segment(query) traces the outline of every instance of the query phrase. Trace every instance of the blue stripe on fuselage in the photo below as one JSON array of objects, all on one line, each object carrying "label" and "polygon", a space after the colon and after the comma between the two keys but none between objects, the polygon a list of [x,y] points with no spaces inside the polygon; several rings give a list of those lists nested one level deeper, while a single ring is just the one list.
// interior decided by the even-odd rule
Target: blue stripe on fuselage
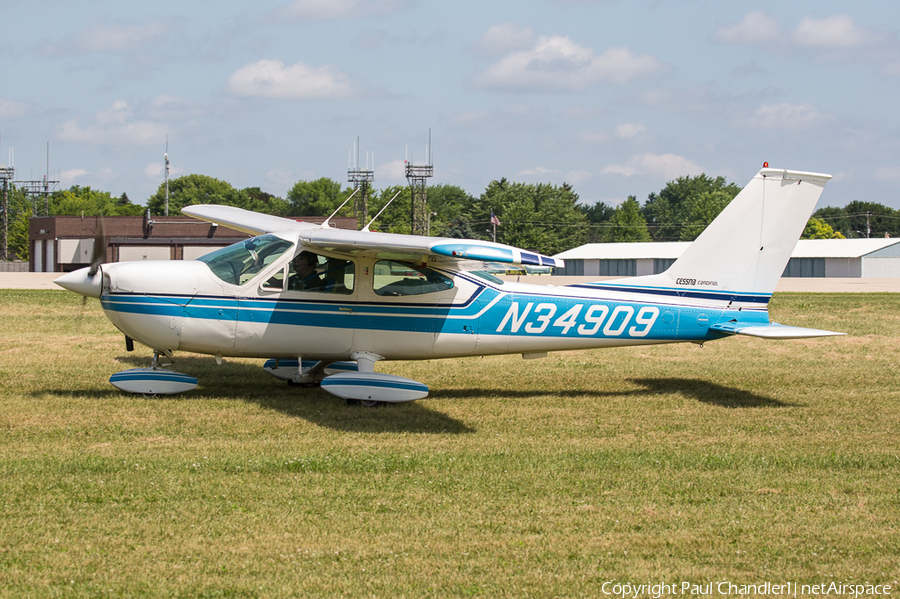
[{"label": "blue stripe on fuselage", "polygon": [[678,288],[648,287],[602,284],[604,283],[586,283],[566,286],[569,288],[575,288],[645,294],[693,299],[732,301],[767,304],[771,298],[771,294],[746,293],[733,291],[693,290]]},{"label": "blue stripe on fuselage", "polygon": [[[573,296],[511,293],[487,286],[481,286],[468,301],[459,305],[443,305],[424,303],[374,302],[273,298],[230,298],[218,296],[193,296],[118,294],[103,295],[101,302],[105,310],[124,313],[175,316],[190,318],[328,328],[350,328],[402,332],[443,332],[448,321],[477,323],[478,335],[556,338],[607,338],[661,340],[702,340],[722,336],[708,331],[710,325],[736,318],[742,323],[768,323],[766,310],[726,310],[721,307],[686,306],[663,301],[659,303],[639,298],[629,301]],[[610,287],[611,290],[649,294],[649,289]],[[726,300],[729,296],[719,293],[702,299]],[[660,299],[672,297],[672,290],[660,289]],[[748,301],[748,295],[736,294],[740,301]],[[599,286],[577,286],[597,290]]]}]

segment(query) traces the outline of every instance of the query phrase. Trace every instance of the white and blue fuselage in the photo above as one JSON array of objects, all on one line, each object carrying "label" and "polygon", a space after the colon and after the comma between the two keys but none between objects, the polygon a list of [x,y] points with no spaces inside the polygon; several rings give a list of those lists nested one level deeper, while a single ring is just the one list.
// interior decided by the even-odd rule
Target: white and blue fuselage
[{"label": "white and blue fuselage", "polygon": [[[223,206],[190,206],[183,213],[258,235],[193,261],[116,263],[71,273],[56,280],[62,287],[100,299],[105,314],[125,335],[169,356],[174,351],[274,359],[269,372],[292,382],[319,384],[338,396],[359,400],[404,401],[427,396],[427,387],[415,381],[373,372],[375,363],[382,360],[413,360],[514,353],[536,358],[552,351],[680,342],[699,343],[735,334],[782,339],[825,336],[837,333],[769,323],[767,304],[829,175],[763,168],[667,271],[655,275],[561,287],[504,282],[483,270],[489,262],[546,267],[562,265],[558,259],[491,242],[338,230]],[[154,357],[154,369],[123,374],[140,393],[160,385]],[[280,361],[293,363],[293,372]]]},{"label": "white and blue fuselage", "polygon": [[[408,360],[511,353],[530,353],[655,343],[702,342],[727,335],[709,327],[727,322],[768,325],[767,295],[681,289],[646,289],[620,281],[561,287],[511,283],[469,272],[434,269],[454,281],[451,288],[424,294],[387,298],[374,293],[371,276],[376,260],[360,259],[354,293],[345,295],[304,291],[268,291],[260,284],[281,268],[277,263],[240,287],[219,281],[204,262],[123,263],[105,266],[101,304],[108,318],[128,336],[152,348],[231,356],[349,360],[356,351],[368,351],[388,360]],[[170,293],[175,288],[190,290],[182,293]]]}]

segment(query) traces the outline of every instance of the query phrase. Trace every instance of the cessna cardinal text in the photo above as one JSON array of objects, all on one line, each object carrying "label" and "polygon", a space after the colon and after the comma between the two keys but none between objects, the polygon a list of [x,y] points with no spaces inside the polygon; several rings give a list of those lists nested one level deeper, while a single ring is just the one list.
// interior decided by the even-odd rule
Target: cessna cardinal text
[{"label": "cessna cardinal text", "polygon": [[147,261],[96,265],[60,277],[56,283],[75,292],[100,299],[105,314],[126,336],[155,350],[151,367],[116,373],[110,381],[122,390],[139,393],[172,393],[195,388],[197,379],[159,366],[159,357],[180,350],[212,355],[268,358],[264,368],[271,374],[297,384],[317,384],[338,397],[366,402],[403,402],[426,397],[429,388],[420,382],[374,371],[376,362],[517,353],[537,357],[549,351],[677,342],[704,342],[736,334],[778,339],[826,336],[840,333],[769,323],[767,304],[829,175],[763,168],[666,273],[563,287],[541,286],[504,282],[487,273],[486,262],[531,266],[561,266],[560,260],[491,242],[341,230],[223,206],[200,205],[183,208],[185,214],[257,235],[194,261]]}]

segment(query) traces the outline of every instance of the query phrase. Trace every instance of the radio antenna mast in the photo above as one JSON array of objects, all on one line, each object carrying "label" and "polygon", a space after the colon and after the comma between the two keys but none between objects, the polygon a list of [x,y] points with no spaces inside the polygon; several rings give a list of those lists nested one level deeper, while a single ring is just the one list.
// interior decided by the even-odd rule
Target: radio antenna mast
[{"label": "radio antenna mast", "polygon": [[428,145],[426,148],[424,165],[415,165],[410,157],[405,166],[406,176],[412,192],[411,213],[411,227],[413,235],[429,235],[429,217],[427,205],[427,179],[433,176],[434,172],[433,168],[431,144],[431,130],[429,129]]},{"label": "radio antenna mast", "polygon": [[168,135],[166,138],[166,150],[164,155],[165,179],[165,210],[164,212],[165,216],[169,216],[169,169],[168,146]]},{"label": "radio antenna mast", "polygon": [[368,164],[368,151],[366,155],[366,168],[360,166],[359,154],[360,150],[358,137],[356,143],[355,151],[356,149],[355,163],[353,163],[353,157],[351,149],[351,163],[348,167],[348,182],[353,183],[357,190],[361,189],[362,193],[356,200],[354,207],[354,212],[357,219],[357,228],[361,227],[368,217],[368,194],[371,184],[374,180],[374,152],[371,170]]}]

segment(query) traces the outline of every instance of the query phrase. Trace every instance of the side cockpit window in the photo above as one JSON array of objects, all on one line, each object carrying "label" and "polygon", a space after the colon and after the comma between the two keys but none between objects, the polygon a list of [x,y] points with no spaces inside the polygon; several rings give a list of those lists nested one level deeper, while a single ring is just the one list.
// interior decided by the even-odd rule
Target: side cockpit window
[{"label": "side cockpit window", "polygon": [[274,235],[263,235],[242,241],[202,256],[198,260],[206,263],[215,275],[227,283],[235,285],[243,285],[293,247],[293,243],[282,239]]},{"label": "side cockpit window", "polygon": [[428,294],[452,289],[454,285],[451,279],[429,268],[388,260],[383,260],[375,263],[374,270],[373,288],[376,294],[382,296],[402,296]]},{"label": "side cockpit window", "polygon": [[355,282],[355,265],[352,261],[338,258],[331,258],[316,254],[307,250],[300,252],[281,270],[276,273],[263,284],[263,289],[271,291],[284,291],[330,293],[348,295],[353,293]]}]

